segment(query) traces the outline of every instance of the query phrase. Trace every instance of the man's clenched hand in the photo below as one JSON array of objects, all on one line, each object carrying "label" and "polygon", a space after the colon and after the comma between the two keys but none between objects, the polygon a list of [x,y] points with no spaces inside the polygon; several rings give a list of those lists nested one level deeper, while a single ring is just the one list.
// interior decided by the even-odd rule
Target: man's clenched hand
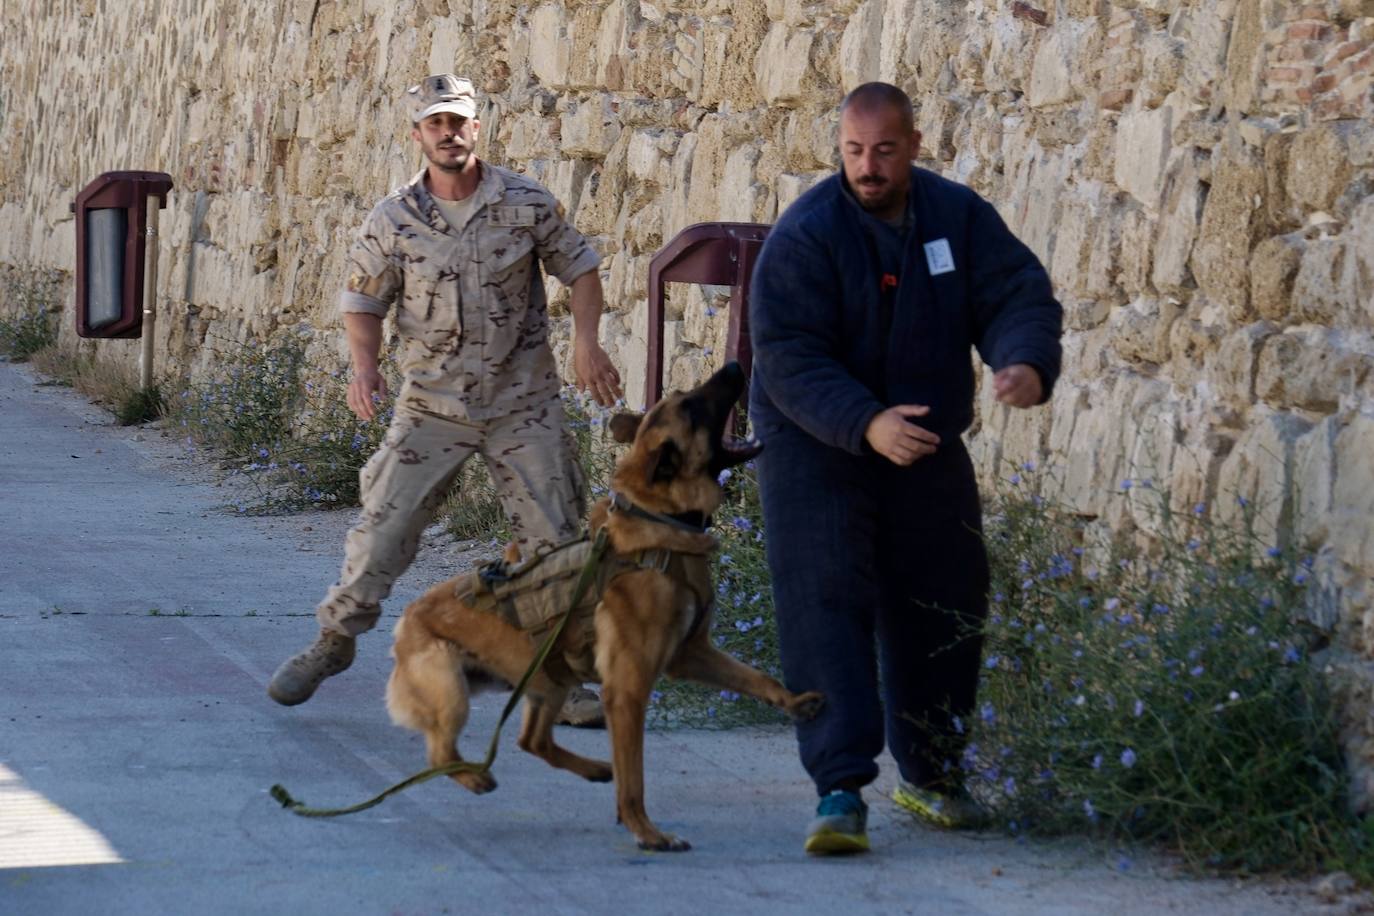
[{"label": "man's clenched hand", "polygon": [[1008,366],[994,374],[994,398],[1001,403],[1020,408],[1028,408],[1041,402],[1043,394],[1043,389],[1039,373],[1035,368],[1027,364],[1021,363]]},{"label": "man's clenched hand", "polygon": [[908,420],[929,414],[929,407],[922,405],[895,405],[876,415],[870,422],[865,433],[865,439],[876,452],[899,466],[907,466],[926,455],[933,454],[941,441],[938,435]]}]

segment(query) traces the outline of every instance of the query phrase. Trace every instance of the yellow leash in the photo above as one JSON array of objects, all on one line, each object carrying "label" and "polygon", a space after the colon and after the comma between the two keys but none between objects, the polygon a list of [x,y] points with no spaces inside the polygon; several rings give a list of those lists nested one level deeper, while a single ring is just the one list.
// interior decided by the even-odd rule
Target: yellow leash
[{"label": "yellow leash", "polygon": [[285,808],[298,816],[320,818],[340,816],[363,811],[378,805],[388,797],[432,778],[463,772],[484,773],[490,769],[496,757],[501,730],[521,698],[533,676],[541,669],[572,613],[579,604],[593,581],[598,566],[607,546],[607,531],[605,526],[598,531],[590,554],[577,582],[568,610],[564,612],[539,648],[529,667],[513,691],[505,706],[491,739],[484,762],[458,761],[422,771],[394,785],[371,799],[349,807],[329,809],[311,808],[296,799],[280,784],[272,785],[270,795]]}]

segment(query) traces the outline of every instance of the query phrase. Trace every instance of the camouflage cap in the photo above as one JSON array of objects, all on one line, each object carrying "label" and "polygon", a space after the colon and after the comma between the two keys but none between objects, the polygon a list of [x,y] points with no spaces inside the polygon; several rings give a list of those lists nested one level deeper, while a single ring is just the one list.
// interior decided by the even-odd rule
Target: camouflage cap
[{"label": "camouflage cap", "polygon": [[467,118],[476,118],[476,95],[471,81],[450,73],[429,75],[419,83],[406,91],[406,101],[412,123],[416,123],[435,113],[449,111]]}]

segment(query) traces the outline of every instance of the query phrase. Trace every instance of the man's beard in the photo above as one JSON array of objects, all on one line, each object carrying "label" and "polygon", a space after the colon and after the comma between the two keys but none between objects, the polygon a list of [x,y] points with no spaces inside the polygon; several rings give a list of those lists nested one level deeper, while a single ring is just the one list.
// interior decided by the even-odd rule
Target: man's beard
[{"label": "man's beard", "polygon": [[855,198],[866,211],[875,212],[880,212],[892,210],[900,203],[903,194],[903,190],[890,181],[885,181],[880,184],[870,184],[861,179],[855,183]]},{"label": "man's beard", "polygon": [[[433,149],[425,149],[426,155],[431,164],[444,171],[455,172],[463,171],[471,155],[471,150],[466,148],[455,148],[443,149],[436,145]],[[449,159],[452,154],[455,158]]]}]

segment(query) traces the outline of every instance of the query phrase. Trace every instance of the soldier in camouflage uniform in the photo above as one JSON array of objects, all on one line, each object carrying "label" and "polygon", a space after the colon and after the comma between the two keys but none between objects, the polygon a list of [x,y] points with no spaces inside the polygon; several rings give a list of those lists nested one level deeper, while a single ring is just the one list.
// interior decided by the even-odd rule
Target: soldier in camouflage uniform
[{"label": "soldier in camouflage uniform", "polygon": [[[280,666],[268,688],[270,697],[287,706],[306,701],[325,678],[347,669],[354,658],[356,636],[377,624],[381,601],[415,557],[420,537],[466,461],[474,453],[483,457],[523,555],[579,534],[584,502],[583,482],[558,395],[561,383],[548,341],[546,302],[540,265],[570,289],[574,329],[574,367],[579,386],[607,406],[621,395],[619,375],[596,339],[603,298],[597,269],[600,259],[548,191],[531,179],[480,161],[472,152],[479,126],[472,83],[449,73],[431,76],[407,92],[413,135],[429,162],[412,181],[384,198],[371,212],[349,254],[349,279],[339,301],[354,365],[347,401],[359,418],[372,419],[387,388],[378,368],[383,319],[393,307],[402,342],[400,365],[404,381],[384,443],[360,473],[362,513],[348,536],[341,576],[316,611],[322,631],[315,643]],[[586,716],[588,695],[584,693],[579,714]]]}]

